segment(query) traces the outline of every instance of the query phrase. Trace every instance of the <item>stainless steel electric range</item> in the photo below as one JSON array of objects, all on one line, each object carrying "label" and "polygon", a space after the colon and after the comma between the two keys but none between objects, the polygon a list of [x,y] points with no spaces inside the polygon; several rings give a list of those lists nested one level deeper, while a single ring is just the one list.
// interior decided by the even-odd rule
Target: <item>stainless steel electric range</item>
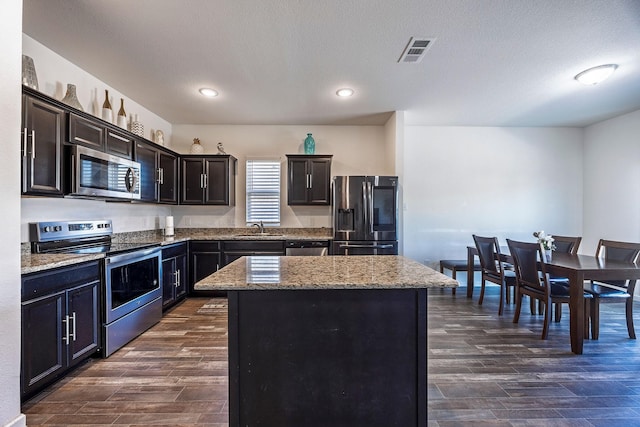
[{"label": "stainless steel electric range", "polygon": [[103,356],[107,357],[160,320],[162,316],[161,259],[161,249],[154,244],[116,243],[112,241],[112,220],[91,220],[89,221],[64,221],[29,223],[29,230],[32,253],[104,253],[105,257],[102,264],[102,324]]}]

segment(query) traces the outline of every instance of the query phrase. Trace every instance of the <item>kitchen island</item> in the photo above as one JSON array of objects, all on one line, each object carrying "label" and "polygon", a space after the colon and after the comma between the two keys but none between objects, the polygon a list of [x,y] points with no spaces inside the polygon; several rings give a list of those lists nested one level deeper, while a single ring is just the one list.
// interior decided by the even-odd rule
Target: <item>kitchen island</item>
[{"label": "kitchen island", "polygon": [[243,257],[197,283],[195,290],[227,290],[229,306],[229,421],[231,426],[378,426],[425,427],[427,423],[426,406],[427,395],[426,384],[426,287],[458,287],[456,281],[408,258],[397,256],[334,256],[316,257],[291,256],[287,257]]}]

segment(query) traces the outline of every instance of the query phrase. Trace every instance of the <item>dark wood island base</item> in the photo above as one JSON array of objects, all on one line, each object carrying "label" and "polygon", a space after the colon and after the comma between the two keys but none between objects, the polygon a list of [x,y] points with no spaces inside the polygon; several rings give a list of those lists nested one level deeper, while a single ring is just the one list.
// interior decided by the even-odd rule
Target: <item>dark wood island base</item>
[{"label": "dark wood island base", "polygon": [[229,420],[232,427],[285,426],[326,427],[427,427],[427,344],[426,287],[456,287],[456,281],[417,262],[400,256],[332,256],[316,257],[290,256],[286,257],[243,257],[197,283],[196,290],[227,290],[229,314]]},{"label": "dark wood island base", "polygon": [[394,289],[364,290],[343,289],[335,290],[229,291],[229,346],[230,426],[350,426],[389,427],[426,426],[426,289]]}]

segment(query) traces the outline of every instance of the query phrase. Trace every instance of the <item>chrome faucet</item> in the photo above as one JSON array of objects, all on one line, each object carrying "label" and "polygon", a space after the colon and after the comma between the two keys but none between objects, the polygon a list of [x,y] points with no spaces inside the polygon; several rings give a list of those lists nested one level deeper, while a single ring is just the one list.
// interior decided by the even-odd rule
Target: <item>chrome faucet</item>
[{"label": "chrome faucet", "polygon": [[258,227],[260,235],[265,233],[264,228],[263,221],[258,222],[260,223],[253,223],[252,226]]}]

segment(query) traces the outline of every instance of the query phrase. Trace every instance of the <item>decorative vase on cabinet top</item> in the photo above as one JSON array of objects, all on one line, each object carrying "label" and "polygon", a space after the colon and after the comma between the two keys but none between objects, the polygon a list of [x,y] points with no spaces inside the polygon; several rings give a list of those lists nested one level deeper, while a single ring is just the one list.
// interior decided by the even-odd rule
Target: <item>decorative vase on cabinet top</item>
[{"label": "decorative vase on cabinet top", "polygon": [[127,124],[126,113],[124,109],[124,101],[122,97],[121,100],[121,104],[120,108],[118,112],[117,121],[117,125],[122,128],[127,130]]},{"label": "decorative vase on cabinet top", "polygon": [[311,133],[308,133],[307,136],[304,141],[304,148],[305,154],[315,154],[315,141]]},{"label": "decorative vase on cabinet top", "polygon": [[37,77],[33,59],[26,55],[22,55],[22,84],[36,90],[39,90]]},{"label": "decorative vase on cabinet top", "polygon": [[105,89],[105,100],[102,107],[102,119],[110,123],[113,123],[113,112],[111,104],[109,100],[109,97],[108,90]]},{"label": "decorative vase on cabinet top", "polygon": [[133,117],[131,124],[131,132],[139,136],[144,136],[144,128],[143,124],[139,121],[138,114],[134,114]]},{"label": "decorative vase on cabinet top", "polygon": [[61,101],[66,104],[72,107],[81,111],[84,111],[77,97],[76,92],[76,86],[73,84],[67,84],[67,91],[64,97]]}]

